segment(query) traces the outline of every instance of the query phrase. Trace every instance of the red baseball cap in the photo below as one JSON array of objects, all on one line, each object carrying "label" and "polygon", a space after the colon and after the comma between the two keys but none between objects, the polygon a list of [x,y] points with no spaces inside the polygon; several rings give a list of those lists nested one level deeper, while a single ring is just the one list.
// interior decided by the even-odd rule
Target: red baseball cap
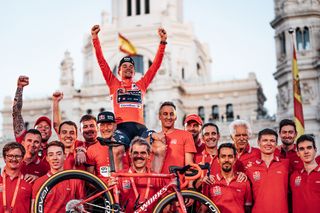
[{"label": "red baseball cap", "polygon": [[43,121],[47,122],[51,129],[52,125],[51,127],[51,121],[48,117],[44,116],[42,116],[38,118],[35,123],[34,126],[35,127],[42,121]]},{"label": "red baseball cap", "polygon": [[184,123],[184,124],[188,123],[190,121],[196,121],[198,124],[203,125],[203,121],[202,121],[201,117],[196,114],[190,114],[185,118]]}]

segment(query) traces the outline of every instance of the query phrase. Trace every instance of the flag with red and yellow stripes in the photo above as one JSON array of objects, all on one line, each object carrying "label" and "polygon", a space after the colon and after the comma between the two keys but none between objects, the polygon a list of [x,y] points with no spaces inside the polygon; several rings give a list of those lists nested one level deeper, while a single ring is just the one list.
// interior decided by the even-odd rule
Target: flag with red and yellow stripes
[{"label": "flag with red and yellow stripes", "polygon": [[300,135],[304,134],[304,122],[303,109],[302,102],[300,85],[299,74],[295,47],[293,45],[293,57],[292,64],[293,84],[293,94],[294,112],[295,122],[297,130],[298,136],[297,134],[297,139]]},{"label": "flag with red and yellow stripes", "polygon": [[129,55],[136,55],[137,53],[137,51],[133,44],[126,38],[122,35],[119,32],[119,47],[120,51],[121,51]]}]

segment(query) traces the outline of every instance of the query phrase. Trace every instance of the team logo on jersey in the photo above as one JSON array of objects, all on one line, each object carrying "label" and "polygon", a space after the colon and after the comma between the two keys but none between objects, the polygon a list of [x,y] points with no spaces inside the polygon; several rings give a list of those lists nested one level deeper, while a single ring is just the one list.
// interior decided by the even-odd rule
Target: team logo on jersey
[{"label": "team logo on jersey", "polygon": [[177,144],[177,140],[175,139],[174,139],[170,141],[170,144]]},{"label": "team logo on jersey", "polygon": [[100,167],[100,174],[104,177],[110,177],[111,173],[111,170],[109,166],[104,166]]},{"label": "team logo on jersey", "polygon": [[300,186],[301,182],[301,176],[297,176],[295,179],[295,186]]},{"label": "team logo on jersey", "polygon": [[122,182],[123,190],[130,189],[131,189],[131,182],[129,180],[125,180],[123,181]]},{"label": "team logo on jersey", "polygon": [[261,175],[259,171],[255,171],[253,174],[253,178],[255,181],[259,181],[261,179]]},{"label": "team logo on jersey", "polygon": [[213,189],[213,195],[216,196],[221,195],[221,187],[219,186],[214,186]]}]

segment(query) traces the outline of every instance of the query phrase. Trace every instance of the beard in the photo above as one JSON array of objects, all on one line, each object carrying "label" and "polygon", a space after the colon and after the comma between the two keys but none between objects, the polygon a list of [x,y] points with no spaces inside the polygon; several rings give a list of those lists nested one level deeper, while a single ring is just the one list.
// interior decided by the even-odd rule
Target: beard
[{"label": "beard", "polygon": [[[232,169],[232,165],[229,163],[224,163],[222,166],[222,170],[227,173],[231,171]],[[229,165],[229,167],[225,167],[224,165]]]}]

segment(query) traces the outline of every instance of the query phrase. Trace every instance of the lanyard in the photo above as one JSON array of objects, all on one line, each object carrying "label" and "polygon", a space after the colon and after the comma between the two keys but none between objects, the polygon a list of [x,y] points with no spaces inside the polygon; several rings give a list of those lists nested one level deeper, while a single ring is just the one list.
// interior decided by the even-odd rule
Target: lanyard
[{"label": "lanyard", "polygon": [[[132,183],[132,188],[133,188],[136,199],[138,198],[139,194],[137,190],[136,184],[135,183],[133,177],[130,177],[131,185]],[[147,187],[144,198],[144,201],[148,199],[148,197],[150,189],[151,178],[149,177],[147,181]],[[131,169],[131,167],[128,172],[129,173],[133,173]],[[149,173],[149,172],[150,171],[146,172]]]},{"label": "lanyard", "polygon": [[22,177],[23,178],[22,174],[19,173],[18,176],[17,184],[16,185],[13,196],[10,207],[10,210],[7,209],[6,191],[6,180],[7,176],[5,172],[4,171],[2,175],[3,179],[3,195],[2,193],[3,201],[3,205],[5,213],[13,212],[12,211],[15,205],[16,200],[18,193],[19,188]]}]

